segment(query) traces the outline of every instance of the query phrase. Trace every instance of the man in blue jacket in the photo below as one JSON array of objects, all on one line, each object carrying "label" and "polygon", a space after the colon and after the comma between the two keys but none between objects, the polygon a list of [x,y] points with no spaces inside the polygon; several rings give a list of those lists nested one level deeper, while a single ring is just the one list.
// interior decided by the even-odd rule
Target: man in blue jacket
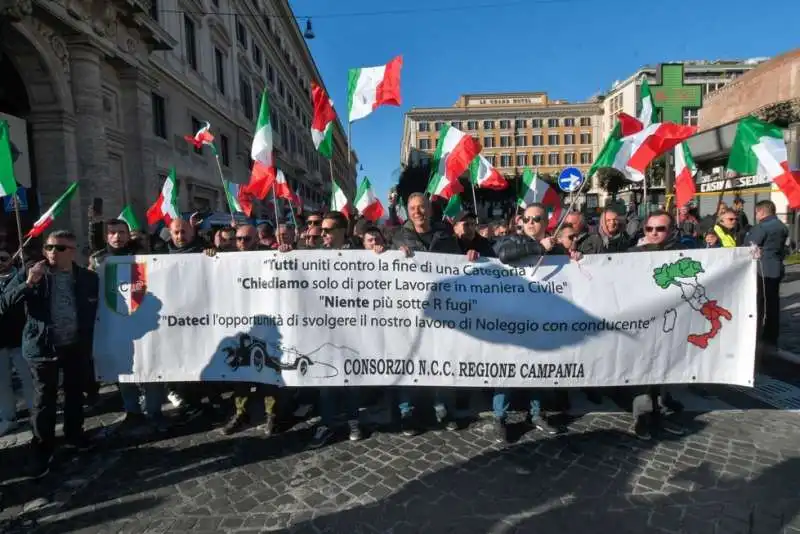
[{"label": "man in blue jacket", "polygon": [[46,475],[54,452],[59,373],[63,371],[64,403],[64,433],[67,445],[78,450],[88,450],[89,443],[83,432],[83,399],[86,360],[91,354],[98,295],[98,278],[96,274],[74,263],[77,239],[73,233],[61,230],[50,233],[43,248],[45,259],[33,265],[26,273],[21,271],[6,287],[0,299],[0,315],[24,302],[26,311],[26,319],[23,331],[22,352],[30,366],[34,385],[34,404],[31,418],[34,436],[32,442],[34,466],[31,475],[37,478]]}]

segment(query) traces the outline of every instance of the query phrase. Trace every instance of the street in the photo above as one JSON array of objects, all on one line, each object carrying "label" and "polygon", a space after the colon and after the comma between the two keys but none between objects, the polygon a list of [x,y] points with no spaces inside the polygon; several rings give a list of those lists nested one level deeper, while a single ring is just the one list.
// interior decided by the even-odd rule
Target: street
[{"label": "street", "polygon": [[[435,430],[416,437],[404,437],[392,429],[387,405],[372,406],[362,415],[372,433],[362,442],[340,441],[315,452],[304,448],[311,430],[304,424],[266,440],[255,428],[226,438],[200,418],[150,440],[115,437],[112,426],[119,414],[112,411],[91,417],[86,425],[102,438],[98,449],[78,458],[64,458],[57,471],[38,485],[19,479],[18,472],[24,462],[29,430],[0,439],[0,461],[4,478],[0,533],[86,533],[157,532],[228,533],[285,532],[374,533],[426,532],[491,533],[532,532],[632,533],[653,532],[712,534],[800,532],[800,451],[800,421],[793,410],[800,408],[800,374],[792,363],[772,362],[758,378],[756,388],[706,387],[678,388],[676,396],[687,405],[682,420],[690,430],[686,437],[662,436],[651,441],[639,441],[629,434],[630,417],[609,400],[594,406],[579,392],[573,393],[568,433],[550,438],[518,423],[510,445],[492,443],[487,419],[476,418],[460,432]],[[800,297],[800,271],[792,269],[782,290],[783,328],[782,349],[798,351],[800,332],[793,331]]]}]

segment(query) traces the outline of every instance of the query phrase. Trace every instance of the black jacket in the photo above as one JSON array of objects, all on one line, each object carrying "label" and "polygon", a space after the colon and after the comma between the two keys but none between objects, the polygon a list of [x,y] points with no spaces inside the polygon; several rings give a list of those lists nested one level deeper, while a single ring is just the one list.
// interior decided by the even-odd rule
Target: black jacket
[{"label": "black jacket", "polygon": [[131,240],[125,247],[117,249],[107,246],[93,253],[89,258],[89,268],[95,272],[108,256],[128,256],[140,253],[140,247],[135,241]]},{"label": "black jacket", "polygon": [[675,232],[670,236],[668,237],[666,241],[659,245],[646,244],[633,247],[627,251],[631,252],[667,251],[672,250],[685,250],[686,246],[681,243],[679,234]]},{"label": "black jacket", "polygon": [[[21,346],[22,333],[25,323],[24,305],[18,304],[0,314],[0,348],[16,348]],[[19,271],[15,266],[4,276],[0,280],[0,296],[4,293],[6,289],[15,279]],[[0,365],[5,365],[8,363],[0,361]]]},{"label": "black jacket", "polygon": [[747,245],[754,244],[761,248],[762,254],[759,264],[759,273],[765,278],[782,278],[785,272],[784,261],[786,253],[786,242],[788,238],[788,228],[775,216],[768,216],[752,228],[745,239]]},{"label": "black jacket", "polygon": [[[0,297],[0,315],[4,315],[9,310],[24,303],[25,307],[25,322],[22,339],[22,355],[31,360],[49,360],[55,357],[50,331],[52,325],[50,313],[50,302],[52,282],[50,275],[45,275],[39,283],[32,287],[26,285],[26,273],[19,271],[7,286]],[[88,356],[92,354],[92,342],[98,302],[99,280],[97,274],[73,263],[75,300],[77,311],[78,337],[82,352]]]},{"label": "black jacket", "polygon": [[196,238],[188,245],[181,247],[176,246],[173,241],[170,240],[167,244],[168,255],[169,254],[200,253],[211,247],[198,237],[194,237]]},{"label": "black jacket", "polygon": [[555,243],[552,249],[548,252],[534,239],[526,235],[517,235],[515,234],[499,239],[494,246],[496,256],[502,263],[510,263],[518,261],[531,256],[552,255],[567,255],[568,251],[564,247],[557,243]]},{"label": "black jacket", "polygon": [[491,258],[496,256],[496,255],[491,242],[482,236],[476,233],[472,241],[468,242],[462,239],[458,239],[458,241],[462,254],[466,254],[470,250],[474,250],[478,252],[481,257],[486,257]]},{"label": "black jacket", "polygon": [[590,234],[582,243],[577,246],[577,250],[585,255],[609,253],[619,253],[627,251],[632,245],[632,241],[630,237],[626,232],[623,231],[613,236],[602,235],[598,232]]},{"label": "black jacket", "polygon": [[431,252],[449,254],[461,254],[461,249],[451,227],[442,223],[432,222],[430,231],[424,234],[420,234],[416,232],[411,221],[407,221],[396,233],[393,239],[393,248],[398,249],[404,246],[415,252]]}]

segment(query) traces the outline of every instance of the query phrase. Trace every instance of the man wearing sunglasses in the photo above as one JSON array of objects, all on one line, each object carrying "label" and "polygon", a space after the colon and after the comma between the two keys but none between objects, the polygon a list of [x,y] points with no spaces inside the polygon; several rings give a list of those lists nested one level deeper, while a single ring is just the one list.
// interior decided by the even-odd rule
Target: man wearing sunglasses
[{"label": "man wearing sunglasses", "polygon": [[26,309],[26,321],[23,333],[22,351],[30,366],[34,385],[34,404],[31,418],[34,436],[32,442],[34,461],[32,476],[39,477],[46,475],[54,452],[59,373],[63,373],[64,401],[64,433],[67,445],[78,450],[88,450],[89,443],[83,432],[83,394],[85,383],[85,358],[92,353],[92,343],[98,296],[98,278],[96,274],[74,263],[76,236],[68,231],[55,231],[47,237],[44,247],[45,260],[36,263],[25,273],[19,272],[0,297],[0,316],[23,302]]},{"label": "man wearing sunglasses", "polygon": [[322,214],[313,211],[308,217],[306,221],[306,228],[301,237],[300,249],[314,249],[319,248],[322,244],[321,226],[322,220]]},{"label": "man wearing sunglasses", "polygon": [[714,227],[714,231],[720,240],[722,247],[729,248],[734,248],[742,244],[744,237],[741,233],[737,232],[738,216],[734,209],[726,208],[719,213],[717,223]]}]

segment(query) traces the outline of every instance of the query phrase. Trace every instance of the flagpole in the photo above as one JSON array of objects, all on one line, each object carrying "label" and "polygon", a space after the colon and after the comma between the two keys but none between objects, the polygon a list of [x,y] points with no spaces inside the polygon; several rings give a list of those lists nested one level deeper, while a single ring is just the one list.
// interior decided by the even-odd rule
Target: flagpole
[{"label": "flagpole", "polygon": [[475,212],[476,222],[479,224],[478,206],[477,205],[476,191],[474,183],[472,180],[470,180],[471,184],[473,200],[474,212]]},{"label": "flagpole", "polygon": [[650,169],[646,170],[643,181],[644,211],[644,217],[647,218],[649,214],[649,206],[648,193],[647,182],[648,176]]},{"label": "flagpole", "polygon": [[21,225],[21,219],[19,206],[20,202],[18,193],[19,189],[13,194],[14,209],[15,213],[18,237],[18,241],[20,244],[19,250],[18,250],[22,268],[23,273],[26,270],[24,253],[23,248],[27,242],[26,240],[23,244],[23,237]]},{"label": "flagpole", "polygon": [[280,239],[279,226],[279,219],[278,214],[277,199],[275,191],[275,187],[273,185],[272,190],[273,200],[273,204],[275,220],[275,234],[279,245],[281,245]]},{"label": "flagpole", "polygon": [[[348,166],[350,165],[351,161],[351,124],[352,124],[348,119],[347,145],[347,160]],[[333,158],[332,157],[333,153],[331,156],[331,160]]]}]

